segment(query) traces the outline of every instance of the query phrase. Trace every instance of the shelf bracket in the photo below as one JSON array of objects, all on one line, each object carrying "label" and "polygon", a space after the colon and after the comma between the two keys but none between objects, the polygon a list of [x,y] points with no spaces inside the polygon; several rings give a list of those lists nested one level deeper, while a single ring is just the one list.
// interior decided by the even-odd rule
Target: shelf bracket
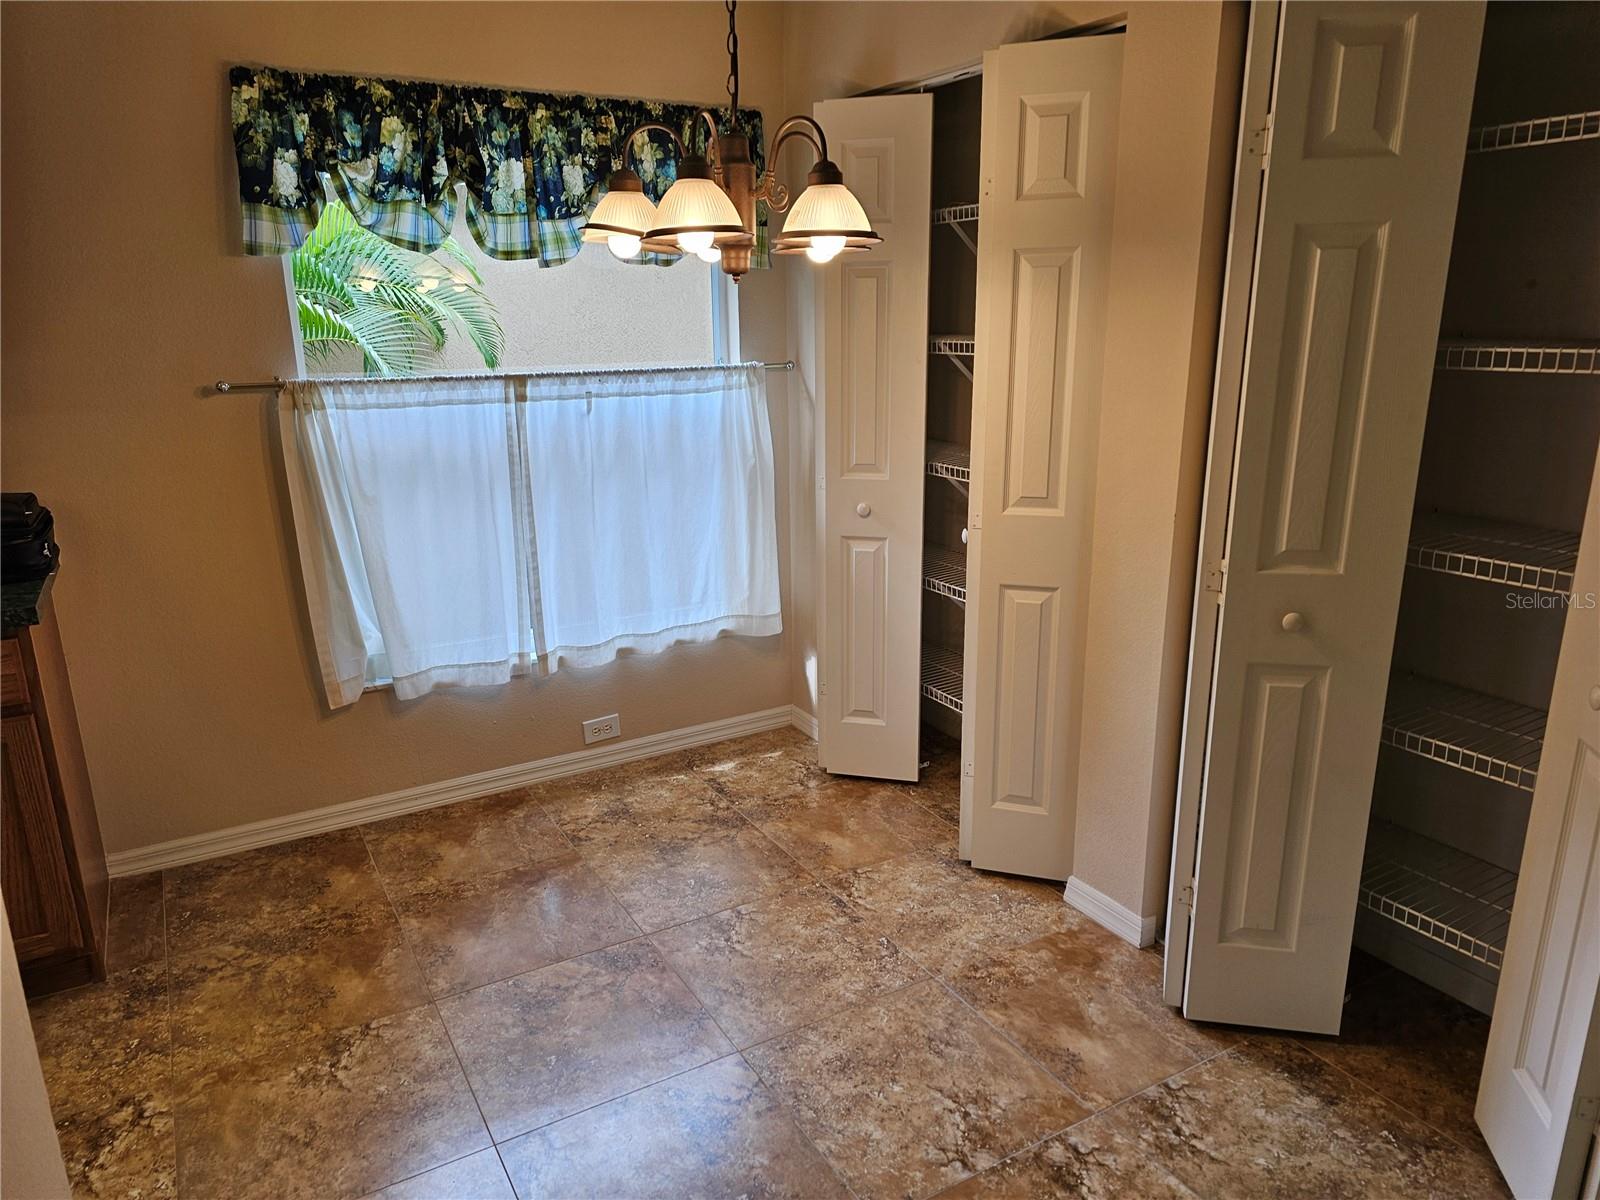
[{"label": "shelf bracket", "polygon": [[977,255],[977,247],[974,239],[964,227],[967,223],[976,224],[979,218],[979,206],[975,204],[961,204],[933,210],[931,222],[935,225],[946,225],[950,227],[973,254]]},{"label": "shelf bracket", "polygon": [[961,360],[975,356],[975,338],[971,335],[936,335],[929,338],[929,352],[946,358],[971,382],[975,382],[972,370]]}]

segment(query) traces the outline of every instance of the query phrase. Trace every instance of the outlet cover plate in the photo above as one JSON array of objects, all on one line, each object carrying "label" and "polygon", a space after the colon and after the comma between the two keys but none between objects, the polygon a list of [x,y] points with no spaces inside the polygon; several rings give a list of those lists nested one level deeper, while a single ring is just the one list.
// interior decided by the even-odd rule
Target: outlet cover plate
[{"label": "outlet cover plate", "polygon": [[620,714],[611,714],[602,717],[589,719],[583,722],[583,736],[586,745],[619,737],[621,733]]}]

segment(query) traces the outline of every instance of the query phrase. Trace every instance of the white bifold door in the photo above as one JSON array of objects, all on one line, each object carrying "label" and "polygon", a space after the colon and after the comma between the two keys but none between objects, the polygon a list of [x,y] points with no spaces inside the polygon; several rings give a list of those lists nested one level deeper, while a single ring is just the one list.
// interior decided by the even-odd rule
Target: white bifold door
[{"label": "white bifold door", "polygon": [[[1600,1118],[1600,783],[1600,503],[1600,468],[1597,464],[1554,686],[1476,1110],[1477,1120],[1502,1172],[1519,1199],[1578,1196],[1585,1162]],[[1591,1184],[1600,1176],[1600,1165],[1590,1164]]]},{"label": "white bifold door", "polygon": [[975,867],[1058,880],[1070,875],[1095,476],[1110,260],[1124,35],[1105,35],[1003,46],[984,55],[972,461],[964,664],[963,760],[970,765],[970,801],[963,804],[963,847]]},{"label": "white bifold door", "polygon": [[816,344],[820,387],[817,436],[821,578],[819,706],[819,762],[829,772],[901,780],[917,779],[920,711],[920,657],[932,116],[932,97],[924,94],[824,101],[815,106],[814,115],[828,134],[830,153],[883,241],[868,252],[841,254],[817,279]]},{"label": "white bifold door", "polygon": [[[1280,6],[1268,127],[1249,139],[1265,160],[1223,560],[1205,564],[1221,597],[1211,680],[1191,681],[1190,703],[1210,703],[1199,796],[1180,795],[1179,829],[1198,829],[1197,839],[1176,845],[1168,934],[1169,971],[1181,971],[1183,1012],[1193,1018],[1332,1034],[1339,1026],[1404,561],[1481,33],[1482,4],[1301,2]],[[1212,470],[1226,469],[1228,447],[1213,447]]]}]

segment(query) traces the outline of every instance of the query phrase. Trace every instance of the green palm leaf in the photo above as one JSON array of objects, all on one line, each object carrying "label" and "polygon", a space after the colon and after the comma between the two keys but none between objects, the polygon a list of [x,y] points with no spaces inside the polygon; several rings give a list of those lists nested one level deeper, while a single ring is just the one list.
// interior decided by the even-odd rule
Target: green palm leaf
[{"label": "green palm leaf", "polygon": [[440,251],[449,262],[398,247],[362,227],[342,203],[330,199],[310,237],[290,257],[302,341],[309,357],[322,364],[334,360],[341,348],[352,347],[362,352],[365,371],[375,375],[415,374],[420,364],[437,360],[453,330],[467,336],[489,370],[499,366],[506,342],[494,303],[482,292],[482,277],[462,246],[447,238]]},{"label": "green palm leaf", "polygon": [[315,257],[298,253],[291,256],[291,271],[297,298],[311,301],[324,308],[337,312],[348,311],[355,303],[353,292],[343,275]]},{"label": "green palm leaf", "polygon": [[504,351],[505,339],[496,306],[479,288],[457,284],[447,284],[417,293],[419,299],[430,311],[450,321],[471,340],[488,369],[499,367]]},{"label": "green palm leaf", "polygon": [[304,295],[297,295],[297,313],[303,345],[307,356],[318,362],[327,362],[342,345],[360,348],[356,337],[342,314],[331,310]]},{"label": "green palm leaf", "polygon": [[479,286],[483,285],[483,280],[474,262],[461,245],[452,237],[447,237],[441,246],[440,251],[447,255],[468,272],[474,282]]}]

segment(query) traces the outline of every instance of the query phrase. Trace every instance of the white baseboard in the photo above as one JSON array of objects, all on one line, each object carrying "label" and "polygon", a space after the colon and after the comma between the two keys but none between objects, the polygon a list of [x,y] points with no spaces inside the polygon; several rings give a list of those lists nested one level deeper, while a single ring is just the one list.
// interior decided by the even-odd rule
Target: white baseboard
[{"label": "white baseboard", "polygon": [[1160,923],[1159,915],[1141,916],[1073,875],[1067,880],[1064,897],[1067,902],[1113,933],[1134,945],[1143,948],[1154,944]]},{"label": "white baseboard", "polygon": [[791,725],[803,732],[814,741],[818,739],[819,733],[818,718],[813,714],[807,712],[798,706],[792,706]]},{"label": "white baseboard", "polygon": [[173,867],[472,798],[695,746],[799,723],[800,712],[791,705],[760,711],[443,781],[110,854],[106,860],[110,876],[120,877]]}]

